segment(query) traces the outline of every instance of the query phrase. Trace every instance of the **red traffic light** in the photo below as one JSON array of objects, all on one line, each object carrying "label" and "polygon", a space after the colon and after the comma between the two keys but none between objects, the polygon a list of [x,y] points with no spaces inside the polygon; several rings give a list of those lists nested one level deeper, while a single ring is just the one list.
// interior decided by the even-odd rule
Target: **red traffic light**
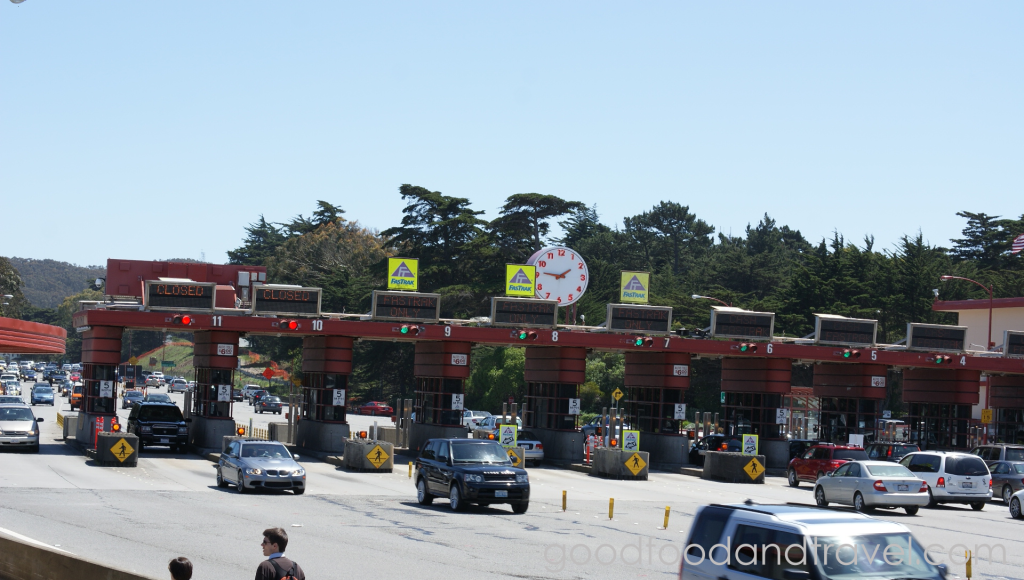
[{"label": "red traffic light", "polygon": [[190,315],[175,315],[173,318],[173,324],[177,325],[181,325],[188,326],[194,324],[194,318]]},{"label": "red traffic light", "polygon": [[298,321],[294,320],[284,320],[279,323],[279,329],[289,330],[293,331],[298,329],[300,325]]}]

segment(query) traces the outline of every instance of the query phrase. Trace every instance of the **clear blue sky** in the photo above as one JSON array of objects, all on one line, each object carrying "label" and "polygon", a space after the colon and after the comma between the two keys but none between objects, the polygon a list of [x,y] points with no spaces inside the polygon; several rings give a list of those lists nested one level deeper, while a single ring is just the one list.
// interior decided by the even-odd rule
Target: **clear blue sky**
[{"label": "clear blue sky", "polygon": [[237,1],[195,2],[28,0],[19,6],[0,0],[0,194],[5,218],[0,229],[0,255],[100,264],[107,258],[194,258],[222,262],[261,213],[274,222],[312,211],[318,198],[339,204],[364,225],[384,229],[401,219],[400,183],[410,183],[466,198],[491,218],[510,193],[538,192],[596,204],[610,226],[665,199],[677,201],[726,233],[738,234],[766,212],[815,241],[837,229],[850,240],[873,234],[881,248],[920,229],[931,243],[946,244],[964,227],[958,209],[1015,217],[1024,213],[1024,51],[1022,2],[447,2]]}]

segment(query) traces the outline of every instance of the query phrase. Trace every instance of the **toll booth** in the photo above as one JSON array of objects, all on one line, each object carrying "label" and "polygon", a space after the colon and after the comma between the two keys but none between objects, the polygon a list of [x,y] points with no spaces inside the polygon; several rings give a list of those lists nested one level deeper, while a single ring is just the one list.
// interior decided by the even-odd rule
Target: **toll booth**
[{"label": "toll booth", "polygon": [[993,424],[987,425],[989,437],[987,441],[997,443],[1024,444],[1024,375],[988,375],[987,380],[990,391],[989,404],[992,411]]},{"label": "toll booth", "polygon": [[352,369],[353,341],[352,337],[332,336],[310,336],[303,339],[302,414],[296,430],[296,444],[300,447],[317,451],[343,453],[350,428],[347,419],[348,384]]},{"label": "toll booth", "polygon": [[189,443],[195,447],[213,449],[220,449],[222,437],[233,435],[235,426],[233,417],[231,396],[234,383],[234,374],[238,364],[237,352],[240,333],[225,331],[201,331],[194,333],[194,350],[193,363],[196,375],[196,386],[192,399],[192,421],[190,425]]},{"label": "toll booth", "polygon": [[82,333],[82,359],[83,401],[77,424],[76,440],[89,447],[93,447],[95,438],[95,431],[98,425],[101,430],[110,431],[113,422],[116,421],[117,369],[121,356],[121,342],[123,331],[121,327],[94,326]]},{"label": "toll booth", "polygon": [[690,355],[686,353],[658,352],[626,352],[625,361],[623,408],[627,423],[634,430],[640,430],[639,450],[648,452],[653,465],[680,467],[687,461],[688,450],[683,449],[683,441],[686,434],[681,431],[681,418],[677,418],[677,410],[682,411],[677,405],[683,405],[686,390],[690,384]]},{"label": "toll booth", "polygon": [[865,435],[866,442],[874,438],[877,421],[881,418],[881,408],[886,396],[887,369],[885,365],[864,364],[821,363],[813,367],[813,392],[819,399],[818,432],[810,434],[812,438],[839,444],[848,444],[850,435]]},{"label": "toll booth", "polygon": [[789,453],[783,425],[777,422],[777,410],[784,407],[784,398],[792,394],[792,359],[745,358],[722,358],[721,390],[724,396],[722,428],[727,435],[757,434],[759,438],[760,452],[764,454],[769,468],[786,468]]},{"label": "toll booth", "polygon": [[414,370],[416,385],[414,404],[415,420],[410,429],[409,449],[417,449],[426,440],[433,438],[465,437],[466,429],[462,421],[464,406],[465,380],[469,377],[472,342],[445,342],[423,341],[415,343]]},{"label": "toll booth", "polygon": [[522,412],[524,425],[530,428],[545,447],[545,460],[582,462],[584,445],[582,434],[578,430],[578,415],[571,413],[570,404],[572,399],[578,399],[580,385],[585,382],[586,348],[578,347],[527,347],[525,351],[525,370],[524,375],[527,385],[526,403]]},{"label": "toll booth", "polygon": [[922,449],[939,450],[967,450],[969,446],[970,430],[975,422],[972,418],[972,406],[979,404],[980,371],[954,368],[906,368],[903,373],[903,402],[907,404],[909,412],[903,419],[911,428],[912,442],[917,443]]}]

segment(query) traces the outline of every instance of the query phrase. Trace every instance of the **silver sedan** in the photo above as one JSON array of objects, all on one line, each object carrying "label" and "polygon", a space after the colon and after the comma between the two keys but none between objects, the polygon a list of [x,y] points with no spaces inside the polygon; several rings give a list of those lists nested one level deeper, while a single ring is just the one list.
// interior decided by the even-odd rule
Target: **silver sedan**
[{"label": "silver sedan", "polygon": [[851,461],[817,480],[815,484],[814,494],[816,502],[819,506],[825,507],[831,502],[849,505],[862,512],[869,511],[877,507],[897,508],[902,507],[908,515],[915,515],[921,506],[927,505],[929,501],[928,488],[927,484],[904,466],[888,462],[872,461]]}]

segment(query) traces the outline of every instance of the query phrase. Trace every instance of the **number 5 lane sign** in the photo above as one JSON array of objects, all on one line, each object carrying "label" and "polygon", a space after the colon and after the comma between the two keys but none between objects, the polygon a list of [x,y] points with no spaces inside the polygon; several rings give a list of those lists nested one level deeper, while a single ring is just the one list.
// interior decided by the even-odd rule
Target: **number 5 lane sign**
[{"label": "number 5 lane sign", "polygon": [[452,394],[452,410],[463,410],[464,404],[464,394]]}]

